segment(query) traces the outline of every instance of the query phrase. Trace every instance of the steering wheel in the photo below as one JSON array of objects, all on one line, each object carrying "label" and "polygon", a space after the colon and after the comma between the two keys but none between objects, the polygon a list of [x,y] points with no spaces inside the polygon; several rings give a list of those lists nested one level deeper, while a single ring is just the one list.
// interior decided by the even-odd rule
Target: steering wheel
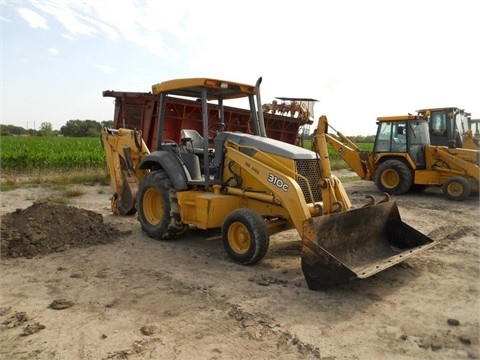
[{"label": "steering wheel", "polygon": [[[223,123],[219,122],[213,124],[208,127],[208,134],[212,134],[212,137],[215,137],[217,134],[226,130],[226,125]],[[214,129],[217,128],[216,130]]]}]

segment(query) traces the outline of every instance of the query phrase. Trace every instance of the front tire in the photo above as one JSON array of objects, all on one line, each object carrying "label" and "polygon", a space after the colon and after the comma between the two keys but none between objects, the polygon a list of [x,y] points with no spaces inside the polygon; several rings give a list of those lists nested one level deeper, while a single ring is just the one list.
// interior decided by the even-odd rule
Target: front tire
[{"label": "front tire", "polygon": [[244,208],[240,208],[233,211],[226,219],[222,227],[222,240],[225,250],[231,259],[235,262],[244,265],[252,265],[259,262],[266,254],[269,246],[269,234],[267,226],[264,220],[259,214],[252,210]]},{"label": "front tire", "polygon": [[412,186],[413,180],[413,174],[409,167],[403,161],[392,159],[394,160],[388,160],[380,164],[375,174],[374,181],[378,189],[383,192],[393,195],[401,195],[407,193]]},{"label": "front tire", "polygon": [[453,176],[444,183],[442,188],[443,192],[447,199],[454,201],[462,201],[466,199],[470,196],[472,187],[468,180],[462,177],[458,176]]},{"label": "front tire", "polygon": [[142,229],[149,237],[160,240],[176,238],[185,232],[188,226],[181,222],[177,197],[176,192],[170,179],[164,170],[152,171],[144,177],[140,184],[137,196],[137,206],[138,218],[141,224]]}]

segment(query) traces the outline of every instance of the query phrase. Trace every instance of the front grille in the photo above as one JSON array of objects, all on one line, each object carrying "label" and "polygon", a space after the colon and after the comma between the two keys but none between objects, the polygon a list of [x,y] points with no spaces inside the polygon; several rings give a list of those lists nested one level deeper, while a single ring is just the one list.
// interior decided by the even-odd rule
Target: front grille
[{"label": "front grille", "polygon": [[[303,192],[306,202],[308,203],[321,201],[321,192],[319,186],[319,181],[321,178],[321,173],[319,164],[317,159],[301,159],[295,161],[297,173],[305,177],[308,181],[308,183],[302,178],[298,178],[297,181]],[[310,186],[314,198],[312,202],[308,189]]]}]

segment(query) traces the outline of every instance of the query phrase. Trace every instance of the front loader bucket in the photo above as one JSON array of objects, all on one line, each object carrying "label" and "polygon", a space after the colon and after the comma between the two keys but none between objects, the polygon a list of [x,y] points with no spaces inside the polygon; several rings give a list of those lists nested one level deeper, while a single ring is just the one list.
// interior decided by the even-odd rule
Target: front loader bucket
[{"label": "front loader bucket", "polygon": [[433,240],[422,234],[402,221],[395,201],[388,201],[379,204],[328,215],[311,218],[304,223],[304,236],[302,240],[302,269],[308,285],[311,290],[318,290],[359,278],[365,278],[392,266],[421,251],[433,245]]}]

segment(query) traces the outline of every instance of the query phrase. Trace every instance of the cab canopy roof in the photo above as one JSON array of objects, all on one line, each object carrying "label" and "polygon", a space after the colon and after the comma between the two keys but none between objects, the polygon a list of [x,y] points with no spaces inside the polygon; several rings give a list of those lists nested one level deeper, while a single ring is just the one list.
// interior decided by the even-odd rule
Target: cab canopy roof
[{"label": "cab canopy roof", "polygon": [[179,96],[198,98],[201,98],[202,89],[207,89],[207,100],[231,99],[245,97],[256,94],[255,86],[229,81],[207,78],[186,78],[184,79],[177,79],[166,81],[153,85],[152,86],[152,93],[157,96],[161,93],[166,93]]},{"label": "cab canopy roof", "polygon": [[402,121],[419,120],[428,120],[428,117],[421,115],[414,115],[408,114],[410,115],[387,116],[377,117],[377,121],[382,122]]},{"label": "cab canopy roof", "polygon": [[457,112],[466,114],[467,116],[472,115],[463,109],[461,109],[457,107],[441,107],[439,108],[433,108],[416,110],[417,113],[421,115],[427,115],[427,116],[431,114],[431,112],[438,111],[442,111],[449,110],[454,112],[457,113]]}]

